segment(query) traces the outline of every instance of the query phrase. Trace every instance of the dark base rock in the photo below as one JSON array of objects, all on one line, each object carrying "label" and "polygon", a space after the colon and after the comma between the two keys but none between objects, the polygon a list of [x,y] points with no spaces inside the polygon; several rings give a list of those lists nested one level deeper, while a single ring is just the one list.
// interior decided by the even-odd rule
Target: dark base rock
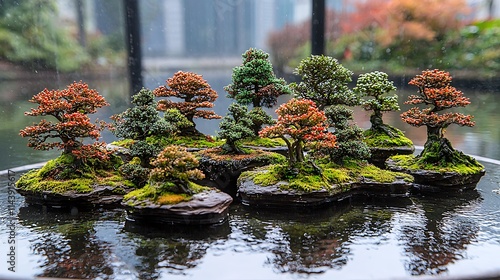
[{"label": "dark base rock", "polygon": [[414,178],[414,183],[411,190],[415,191],[426,192],[460,191],[470,189],[474,189],[481,178],[485,173],[484,169],[477,173],[473,174],[460,174],[456,172],[441,172],[419,169],[421,170],[409,170],[396,165],[393,160],[389,159],[386,163],[387,167],[392,171],[404,172],[413,176]]},{"label": "dark base rock", "polygon": [[139,201],[137,200],[129,200],[121,203],[126,209],[129,220],[141,223],[167,224],[201,225],[222,223],[228,217],[228,209],[233,200],[231,196],[220,191],[214,190],[210,190],[193,195],[191,201],[182,202],[175,204],[170,204],[160,205],[148,200]]},{"label": "dark base rock", "polygon": [[259,156],[255,157],[250,157],[239,160],[234,159],[224,160],[216,160],[207,156],[202,156],[199,162],[198,168],[205,174],[205,178],[202,180],[194,180],[195,183],[202,185],[216,188],[234,197],[236,196],[237,188],[237,180],[241,173],[254,168],[268,165],[272,163],[272,158]]},{"label": "dark base rock", "polygon": [[386,164],[385,163],[388,158],[395,155],[406,155],[413,154],[415,150],[415,146],[402,146],[400,147],[370,147],[371,157],[367,160],[371,163],[380,168],[386,168]]},{"label": "dark base rock", "polygon": [[121,203],[124,193],[126,193],[122,186],[95,186],[92,192],[86,193],[79,193],[72,191],[61,193],[54,193],[46,191],[39,192],[17,188],[15,189],[20,195],[24,196],[27,204],[44,206],[52,208],[65,209],[70,209],[87,210],[98,207],[112,208],[115,207],[121,207]]},{"label": "dark base rock", "polygon": [[372,181],[367,179],[357,182],[332,185],[330,190],[325,188],[316,191],[306,192],[290,189],[283,189],[288,183],[283,181],[270,186],[262,186],[254,183],[251,177],[243,178],[238,181],[238,196],[241,198],[242,204],[249,206],[272,207],[282,208],[285,207],[314,207],[323,206],[355,196],[406,196],[412,183],[407,182],[402,179],[398,179],[391,183],[381,183]]}]

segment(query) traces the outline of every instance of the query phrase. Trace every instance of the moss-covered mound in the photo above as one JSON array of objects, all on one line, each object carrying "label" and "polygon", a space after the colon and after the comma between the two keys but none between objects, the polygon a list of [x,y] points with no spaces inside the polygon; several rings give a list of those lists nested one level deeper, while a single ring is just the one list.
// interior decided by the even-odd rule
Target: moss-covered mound
[{"label": "moss-covered mound", "polygon": [[377,130],[371,129],[364,131],[365,142],[368,146],[373,147],[387,148],[407,146],[413,146],[413,142],[408,138],[404,134],[402,131],[394,127],[387,125],[384,126],[385,129],[381,129]]},{"label": "moss-covered mound", "polygon": [[175,136],[168,138],[153,138],[147,140],[153,142],[160,141],[163,146],[173,145],[182,146],[188,148],[211,148],[221,146],[225,143],[223,140],[214,139],[214,138],[210,136],[198,135],[193,136]]},{"label": "moss-covered mound", "polygon": [[419,156],[409,155],[399,155],[389,158],[386,163],[390,170],[404,172],[412,175],[415,179],[414,189],[421,191],[428,191],[430,192],[469,189],[474,188],[481,178],[485,173],[484,166],[479,163],[473,157],[466,155],[459,151],[453,151],[452,156],[453,160],[439,160],[437,154],[430,152]]},{"label": "moss-covered mound", "polygon": [[83,209],[98,206],[116,206],[120,205],[123,195],[135,187],[133,183],[123,178],[117,169],[123,163],[119,157],[113,156],[107,161],[100,161],[89,159],[84,163],[77,163],[73,155],[69,154],[63,154],[57,158],[49,161],[40,169],[32,170],[22,175],[16,183],[16,189],[20,194],[24,196],[28,204],[52,206],[55,207],[75,207]]},{"label": "moss-covered mound", "polygon": [[173,191],[175,188],[175,184],[171,183],[164,183],[163,186],[159,187],[152,186],[148,184],[141,188],[130,192],[124,196],[123,202],[129,206],[134,206],[143,204],[145,201],[149,201],[155,203],[159,205],[170,204],[175,204],[180,202],[187,201],[191,200],[193,195],[201,192],[210,190],[210,188],[202,186],[192,182],[189,182],[189,189],[191,192],[191,194],[184,193],[180,193]]},{"label": "moss-covered mound", "polygon": [[124,179],[116,169],[123,163],[118,157],[113,157],[109,162],[99,162],[91,160],[84,164],[80,165],[75,165],[75,159],[72,155],[64,154],[57,158],[49,161],[40,169],[30,171],[21,176],[16,183],[17,189],[38,192],[45,192],[61,194],[66,192],[87,193],[92,192],[97,185],[116,187],[116,192],[124,192],[124,188],[130,188],[135,186],[129,181]]},{"label": "moss-covered mound", "polygon": [[318,164],[306,163],[297,164],[292,168],[286,165],[279,164],[262,167],[242,173],[238,181],[238,193],[244,204],[282,207],[291,206],[312,206],[321,205],[331,202],[338,201],[356,194],[371,195],[405,195],[413,180],[412,176],[403,173],[384,170],[362,161],[350,161],[340,165],[329,163]]},{"label": "moss-covered mound", "polygon": [[127,211],[129,220],[142,223],[163,224],[195,224],[199,225],[219,223],[223,222],[227,217],[228,213],[228,209],[233,200],[229,195],[215,189],[198,185],[192,182],[188,182],[190,194],[175,191],[179,189],[174,183],[165,183],[160,186],[153,186],[148,184],[142,188],[128,193],[124,198],[122,204]]}]

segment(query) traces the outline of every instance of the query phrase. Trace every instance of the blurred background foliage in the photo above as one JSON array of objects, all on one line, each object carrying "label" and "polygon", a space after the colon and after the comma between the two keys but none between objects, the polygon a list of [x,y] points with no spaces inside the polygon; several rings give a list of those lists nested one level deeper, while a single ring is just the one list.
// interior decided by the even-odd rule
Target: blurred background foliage
[{"label": "blurred background foliage", "polygon": [[[15,63],[29,69],[54,70],[61,72],[70,72],[85,69],[94,69],[111,63],[115,65],[124,60],[125,54],[123,35],[119,33],[108,35],[96,33],[86,35],[86,42],[79,42],[78,37],[79,28],[75,22],[64,21],[59,12],[56,0],[0,0],[0,60]],[[118,1],[108,1],[108,5],[116,5]]]},{"label": "blurred background foliage", "polygon": [[[395,74],[413,73],[428,68],[441,68],[458,72],[467,73],[484,77],[492,77],[498,74],[500,70],[500,20],[491,19],[477,22],[472,21],[468,16],[471,10],[464,0],[374,0],[366,1],[358,0],[353,2],[352,8],[340,11],[328,10],[326,17],[326,54],[341,60],[344,66],[354,71],[367,71],[380,70]],[[310,54],[310,20],[295,24],[289,24],[269,35],[268,41],[274,64],[278,71],[290,72],[301,60]]]}]

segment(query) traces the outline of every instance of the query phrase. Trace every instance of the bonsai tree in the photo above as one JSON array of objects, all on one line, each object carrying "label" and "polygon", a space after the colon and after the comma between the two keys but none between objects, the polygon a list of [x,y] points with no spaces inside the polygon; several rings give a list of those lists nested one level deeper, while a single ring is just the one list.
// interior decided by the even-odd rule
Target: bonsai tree
[{"label": "bonsai tree", "polygon": [[357,125],[350,124],[349,122],[353,120],[353,111],[344,106],[338,105],[329,107],[325,110],[325,114],[331,127],[335,129],[334,135],[336,136],[336,144],[334,148],[329,147],[327,151],[332,161],[338,164],[342,164],[346,158],[355,159],[366,159],[370,157],[370,149],[364,141],[363,132]]},{"label": "bonsai tree", "polygon": [[250,117],[246,107],[242,105],[236,103],[232,103],[228,109],[228,115],[223,118],[219,125],[220,129],[221,129],[218,134],[220,138],[227,140],[223,146],[224,151],[228,153],[241,154],[244,152],[238,147],[237,143],[241,140],[250,137],[256,137],[252,129],[253,123],[251,117]]},{"label": "bonsai tree", "polygon": [[276,111],[279,119],[275,125],[266,127],[258,134],[262,137],[274,138],[279,137],[283,139],[287,145],[288,149],[288,155],[289,165],[292,166],[296,163],[300,163],[305,161],[304,152],[304,146],[308,143],[315,143],[317,146],[333,148],[335,146],[336,138],[333,134],[327,131],[326,118],[324,112],[318,109],[313,101],[305,99],[296,99],[294,98],[280,106]]},{"label": "bonsai tree", "polygon": [[340,64],[336,59],[328,56],[318,55],[313,55],[302,60],[293,73],[300,75],[303,80],[298,84],[291,84],[292,89],[297,97],[312,100],[320,110],[324,110],[327,106],[334,105],[343,104],[347,106],[352,106],[359,105],[359,98],[348,88],[348,84],[352,81],[351,77],[353,73]]},{"label": "bonsai tree", "polygon": [[126,178],[132,180],[136,185],[141,186],[145,184],[149,175],[150,160],[160,152],[162,148],[161,143],[148,141],[148,137],[157,136],[155,137],[168,136],[178,130],[178,126],[192,125],[177,109],[169,109],[165,114],[168,118],[162,118],[156,109],[157,105],[153,91],[143,88],[137,94],[132,97],[132,102],[135,106],[121,113],[111,117],[114,122],[113,132],[118,138],[131,139],[135,141],[130,147],[130,155],[137,158],[121,166],[120,169]]},{"label": "bonsai tree", "polygon": [[196,128],[193,118],[216,119],[222,118],[210,110],[200,110],[200,108],[213,108],[213,102],[217,99],[218,95],[201,75],[195,73],[179,71],[166,81],[166,86],[161,86],[153,90],[153,93],[158,97],[175,97],[181,99],[181,102],[176,102],[169,99],[160,100],[158,103],[157,109],[161,111],[165,111],[173,108],[177,109],[192,123],[192,127],[182,130],[181,134],[191,136],[202,135]]},{"label": "bonsai tree", "polygon": [[370,99],[362,100],[361,104],[364,109],[368,111],[373,111],[370,117],[371,129],[375,131],[384,131],[388,136],[393,136],[393,133],[386,123],[384,125],[382,117],[383,112],[397,111],[400,110],[398,103],[398,99],[396,95],[390,96],[385,95],[391,91],[395,91],[396,89],[392,82],[388,80],[388,75],[383,72],[375,71],[365,74],[361,74],[358,79],[356,86],[353,90],[363,97],[371,97]]},{"label": "bonsai tree", "polygon": [[49,150],[54,148],[61,149],[64,154],[73,156],[76,160],[75,164],[80,165],[93,158],[104,160],[109,159],[109,153],[104,148],[104,143],[95,142],[92,144],[84,144],[83,141],[86,137],[97,141],[100,137],[100,131],[105,127],[105,123],[101,122],[97,124],[92,124],[88,115],[96,112],[98,108],[109,105],[101,95],[95,89],[89,89],[88,85],[80,81],[68,85],[66,89],[60,90],[51,90],[45,89],[28,101],[38,104],[38,108],[32,108],[30,112],[26,112],[25,115],[30,116],[52,116],[54,121],[43,119],[37,124],[27,127],[19,132],[22,137],[29,137],[28,146],[38,150]]},{"label": "bonsai tree", "polygon": [[254,124],[253,129],[256,136],[264,123],[269,125],[270,117],[264,118],[262,117],[267,114],[260,107],[264,107],[270,108],[277,104],[277,98],[281,95],[290,93],[290,90],[283,79],[279,79],[275,76],[268,54],[261,50],[251,48],[242,55],[243,61],[242,65],[233,68],[232,83],[223,88],[228,92],[230,98],[234,98],[238,104],[245,105],[252,105],[254,110],[259,110],[258,112],[250,114],[257,117],[253,119]]},{"label": "bonsai tree", "polygon": [[449,140],[444,137],[444,131],[449,125],[454,124],[471,127],[476,124],[472,121],[473,116],[454,112],[439,113],[439,112],[456,107],[464,107],[470,104],[469,98],[463,96],[463,93],[450,85],[452,78],[449,73],[436,69],[432,70],[426,70],[412,79],[409,84],[418,87],[418,95],[411,95],[404,104],[423,104],[429,106],[422,109],[414,107],[400,115],[403,121],[415,127],[426,126],[427,130],[427,140],[420,155],[421,159],[429,163],[435,163],[440,161],[444,163],[453,163],[466,155],[456,152],[452,146]]},{"label": "bonsai tree", "polygon": [[190,190],[190,180],[200,180],[205,177],[201,170],[196,168],[199,164],[198,160],[190,153],[186,151],[186,148],[178,146],[167,146],[159,153],[156,159],[150,163],[154,167],[151,171],[150,176],[150,185],[155,185],[162,189],[166,189],[171,192],[178,193],[192,194],[192,190]]}]

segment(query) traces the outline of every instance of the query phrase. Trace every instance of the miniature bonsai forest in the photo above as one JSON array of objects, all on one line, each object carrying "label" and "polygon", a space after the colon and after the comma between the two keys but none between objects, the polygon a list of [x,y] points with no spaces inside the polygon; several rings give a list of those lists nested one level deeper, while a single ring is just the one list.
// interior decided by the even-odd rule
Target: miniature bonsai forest
[{"label": "miniature bonsai forest", "polygon": [[384,112],[400,111],[397,95],[387,96],[388,93],[397,89],[388,78],[388,75],[383,72],[376,71],[368,73],[359,75],[356,86],[353,90],[361,96],[367,98],[361,101],[361,107],[367,111],[372,111],[370,118],[371,127],[364,132],[364,140],[370,148],[372,155],[370,161],[380,167],[383,167],[387,158],[393,155],[400,154],[412,154],[414,150],[413,142],[404,135],[402,131],[392,126],[385,124],[382,117]]},{"label": "miniature bonsai forest", "polygon": [[427,130],[427,139],[423,150],[418,156],[408,155],[393,156],[389,160],[390,168],[407,172],[414,175],[416,181],[424,186],[453,187],[473,187],[484,174],[484,167],[473,158],[453,148],[450,141],[444,137],[445,129],[452,124],[471,127],[475,125],[472,116],[456,112],[442,112],[446,110],[458,107],[464,107],[470,104],[469,99],[460,91],[451,85],[452,78],[449,73],[438,69],[426,70],[412,79],[409,84],[417,87],[417,95],[411,95],[405,103],[414,105],[423,104],[425,108],[414,107],[401,114],[402,121],[416,127],[425,126]]},{"label": "miniature bonsai forest", "polygon": [[[38,108],[32,108],[30,112],[25,112],[26,116],[40,116],[44,117],[41,121],[20,131],[21,137],[28,137],[28,146],[38,150],[60,149],[62,153],[58,158],[48,161],[41,169],[29,171],[20,178],[16,184],[18,192],[25,195],[27,203],[71,207],[91,207],[95,205],[115,204],[121,202],[121,197],[133,184],[124,178],[117,169],[122,163],[121,159],[106,149],[104,143],[97,142],[100,137],[100,131],[107,126],[104,122],[92,123],[88,115],[96,112],[98,108],[109,105],[103,96],[83,82],[74,82],[62,90],[51,90],[45,89],[33,97],[30,102],[38,104]],[[84,139],[95,140],[90,144],[83,144]]]},{"label": "miniature bonsai forest", "polygon": [[[386,195],[390,193],[405,194],[412,181],[412,177],[402,173],[383,170],[369,164],[364,160],[370,156],[368,146],[364,143],[362,129],[349,122],[352,118],[352,111],[345,106],[359,105],[359,98],[346,86],[351,80],[352,72],[343,67],[336,59],[325,56],[311,56],[300,63],[295,72],[304,78],[299,84],[291,84],[297,97],[277,108],[278,121],[273,125],[264,128],[259,132],[260,137],[281,138],[288,146],[288,163],[267,166],[243,173],[238,181],[238,191],[243,203],[250,205],[259,205],[276,207],[289,206],[317,206],[346,197],[358,192],[368,192]],[[333,132],[328,131],[329,127],[333,128]]]},{"label": "miniature bonsai forest", "polygon": [[[355,88],[349,88],[353,73],[332,57],[313,55],[301,61],[295,72],[302,80],[289,86],[283,80],[275,77],[267,53],[257,49],[249,49],[243,55],[243,63],[233,69],[232,83],[224,88],[235,101],[228,108],[227,114],[222,119],[216,136],[205,135],[196,128],[195,118],[212,119],[222,118],[211,110],[218,95],[202,77],[196,73],[179,71],[166,81],[166,85],[150,90],[144,88],[132,97],[132,107],[111,117],[112,125],[99,120],[91,123],[89,115],[108,105],[103,96],[83,82],[74,82],[62,90],[43,90],[28,101],[39,105],[24,114],[44,118],[38,123],[21,130],[20,135],[28,138],[28,146],[38,150],[60,149],[63,153],[39,169],[27,172],[16,183],[17,190],[32,204],[85,208],[99,206],[123,206],[132,220],[172,224],[212,224],[224,221],[234,197],[240,198],[243,204],[254,206],[289,207],[320,206],[355,195],[407,195],[410,186],[421,190],[422,186],[451,187],[474,187],[484,173],[484,167],[471,157],[455,150],[443,132],[450,125],[473,126],[472,116],[454,112],[441,112],[456,107],[466,107],[470,102],[462,92],[451,86],[451,74],[440,70],[425,70],[408,83],[418,88],[418,95],[411,95],[406,104],[421,105],[401,114],[402,121],[416,127],[427,126],[427,141],[420,155],[397,155],[376,161],[372,155],[378,149],[407,147],[412,153],[413,144],[401,131],[383,122],[383,113],[398,110],[397,97],[386,95],[396,89],[384,72],[374,72],[360,75]],[[364,132],[353,121],[353,106],[361,106],[372,113],[370,117],[371,128]],[[293,92],[294,97],[276,108],[277,121],[263,110],[277,105],[279,96]],[[119,140],[109,144],[99,142],[100,132],[107,127]],[[279,152],[263,151],[260,146],[284,146]]]}]

